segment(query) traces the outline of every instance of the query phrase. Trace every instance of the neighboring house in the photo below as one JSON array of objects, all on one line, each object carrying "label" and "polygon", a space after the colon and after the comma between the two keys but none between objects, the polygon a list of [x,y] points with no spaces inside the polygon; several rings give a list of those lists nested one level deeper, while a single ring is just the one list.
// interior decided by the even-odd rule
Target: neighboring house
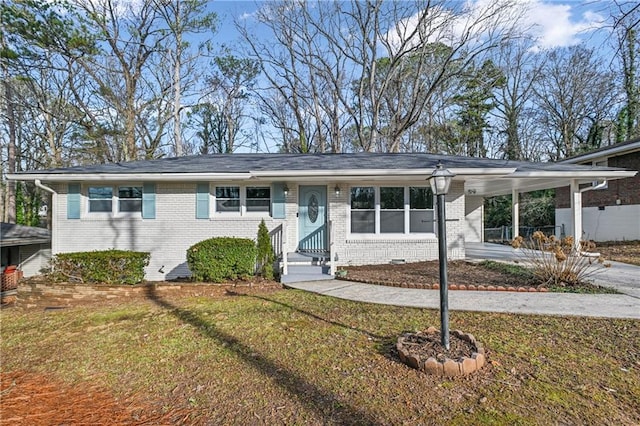
[{"label": "neighboring house", "polygon": [[23,276],[27,277],[39,274],[44,269],[48,267],[51,256],[51,235],[48,229],[5,223],[0,223],[0,254],[2,271],[9,266],[17,266],[22,272]]},{"label": "neighboring house", "polygon": [[[640,173],[635,176],[609,182],[603,185],[601,189],[585,192],[582,197],[583,234],[581,238],[596,241],[609,241],[640,240]],[[623,168],[633,170],[640,171],[640,137],[633,140],[601,148],[588,153],[576,156],[563,161],[564,164],[574,164]],[[563,187],[556,190],[556,226],[568,226],[571,222],[571,213],[569,191],[569,187]]]},{"label": "neighboring house", "polygon": [[[616,179],[632,176],[633,172],[618,169],[548,163],[532,163],[415,153],[393,154],[358,153],[353,154],[218,154],[25,172],[9,175],[9,179],[34,181],[37,186],[53,193],[52,210],[52,253],[118,248],[151,252],[151,258],[146,273],[149,280],[170,279],[190,275],[186,262],[186,250],[196,242],[216,236],[256,237],[260,220],[265,220],[277,253],[284,253],[283,259],[300,259],[299,254],[330,260],[330,272],[338,265],[384,263],[401,259],[408,262],[438,259],[438,242],[434,220],[434,198],[430,192],[428,179],[439,162],[456,175],[446,200],[448,254],[450,259],[464,259],[466,241],[482,241],[482,197],[592,182],[597,179]],[[284,261],[284,280],[291,273]]]}]

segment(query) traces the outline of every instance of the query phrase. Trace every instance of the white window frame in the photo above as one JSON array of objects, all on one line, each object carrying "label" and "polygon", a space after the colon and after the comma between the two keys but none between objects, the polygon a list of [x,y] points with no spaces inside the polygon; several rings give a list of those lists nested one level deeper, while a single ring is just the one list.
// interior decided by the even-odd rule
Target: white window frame
[{"label": "white window frame", "polygon": [[[273,198],[272,189],[271,185],[246,185],[242,193],[244,196],[244,203],[241,204],[246,215],[266,216],[271,217],[271,207]],[[247,192],[249,188],[266,188],[269,190],[268,207],[268,211],[247,211],[247,202],[248,198],[247,196]],[[251,198],[257,200],[264,200],[264,198]]]},{"label": "white window frame", "polygon": [[[114,208],[117,215],[131,215],[133,216],[142,215],[143,195],[143,185],[127,184],[120,184],[115,187],[117,190],[114,194],[118,204]],[[136,211],[120,211],[120,204],[122,200],[140,200],[140,209]],[[120,198],[120,188],[140,188],[140,198]]]},{"label": "white window frame", "polygon": [[[426,185],[413,185],[397,184],[389,183],[391,184],[376,185],[366,184],[350,186],[348,190],[349,198],[347,204],[347,233],[349,237],[357,239],[414,239],[435,238],[435,221],[432,232],[410,232],[410,187],[430,188]],[[402,187],[404,191],[404,233],[380,233],[380,215],[381,211],[380,198],[380,188],[394,187]],[[353,233],[351,230],[351,189],[358,187],[374,187],[374,211],[375,229],[374,233]],[[427,209],[433,211],[435,220],[435,200],[432,200],[433,209]]]},{"label": "white window frame", "polygon": [[[114,189],[112,185],[101,185],[88,185],[85,192],[83,190],[83,196],[86,197],[86,214],[92,216],[112,216],[114,209],[114,204],[117,198],[114,193]],[[111,188],[111,211],[97,211],[95,212],[91,211],[91,204],[92,198],[91,198],[89,193],[91,188]],[[108,197],[103,199],[93,199],[94,200],[108,200]]]},{"label": "white window frame", "polygon": [[[140,201],[140,205],[141,207],[139,211],[124,212],[120,211],[120,205],[119,189],[122,187],[136,187],[143,188],[143,184],[138,182],[128,182],[124,183],[116,183],[111,185],[97,184],[87,184],[82,193],[84,198],[86,199],[86,207],[84,208],[84,212],[85,217],[96,218],[130,217],[135,218],[142,218],[142,208],[143,200],[141,196]],[[99,212],[90,212],[90,206],[91,200],[89,197],[89,188],[100,188],[98,187],[111,188],[112,192],[111,203],[111,211]],[[145,193],[143,189],[141,194]]]},{"label": "white window frame", "polygon": [[[250,184],[250,185],[234,183],[213,183],[214,190],[210,192],[210,208],[212,218],[219,217],[257,217],[270,218],[272,214],[271,210],[273,201],[273,187],[269,184]],[[240,211],[218,211],[217,206],[216,187],[238,187],[240,192]],[[247,211],[247,188],[269,188],[269,211]]]},{"label": "white window frame", "polygon": [[[242,199],[243,195],[243,186],[236,184],[214,184],[213,199],[213,212],[215,215],[234,216],[238,216],[242,215],[243,203]],[[217,194],[217,188],[223,188],[226,187],[237,187],[239,192],[239,207],[238,211],[218,211],[217,207],[218,207],[217,203],[218,199]],[[220,198],[225,200],[229,198],[227,198]]]}]

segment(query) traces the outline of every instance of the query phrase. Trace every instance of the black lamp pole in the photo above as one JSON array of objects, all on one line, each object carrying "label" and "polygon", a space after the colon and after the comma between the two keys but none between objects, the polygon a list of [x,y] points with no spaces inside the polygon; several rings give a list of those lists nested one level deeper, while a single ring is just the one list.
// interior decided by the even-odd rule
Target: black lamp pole
[{"label": "black lamp pole", "polygon": [[448,351],[450,347],[449,334],[448,294],[447,261],[446,224],[445,205],[445,194],[437,194],[438,226],[439,261],[439,274],[440,284],[439,288],[440,296],[441,341],[442,344]]},{"label": "black lamp pole", "polygon": [[439,247],[440,306],[441,328],[441,343],[446,350],[450,350],[449,333],[448,294],[447,263],[446,223],[445,205],[446,201],[445,196],[448,192],[451,181],[455,175],[445,168],[439,161],[429,181],[433,192],[437,198],[438,243]]}]

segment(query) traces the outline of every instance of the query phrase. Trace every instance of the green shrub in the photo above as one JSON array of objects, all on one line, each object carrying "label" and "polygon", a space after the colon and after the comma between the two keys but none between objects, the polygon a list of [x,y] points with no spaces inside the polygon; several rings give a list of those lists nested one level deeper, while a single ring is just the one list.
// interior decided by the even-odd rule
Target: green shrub
[{"label": "green shrub", "polygon": [[149,263],[150,254],[146,252],[140,252],[117,250],[64,253],[56,254],[52,260],[53,268],[51,278],[57,282],[65,281],[87,283],[124,284],[135,284],[141,282],[144,278],[144,269]]},{"label": "green shrub", "polygon": [[222,237],[220,238],[213,238],[196,243],[187,250],[187,263],[194,280],[209,282],[222,282],[226,280],[245,279],[254,275],[256,262],[256,247],[253,240],[238,238]]},{"label": "green shrub", "polygon": [[258,274],[265,278],[270,280],[274,278],[274,272],[273,265],[275,258],[268,230],[264,220],[262,220],[258,228],[257,243],[257,266]]}]

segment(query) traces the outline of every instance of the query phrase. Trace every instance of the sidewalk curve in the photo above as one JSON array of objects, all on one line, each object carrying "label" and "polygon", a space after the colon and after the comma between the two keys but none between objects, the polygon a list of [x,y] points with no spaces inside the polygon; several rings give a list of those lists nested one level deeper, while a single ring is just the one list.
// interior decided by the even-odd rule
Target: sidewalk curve
[{"label": "sidewalk curve", "polygon": [[[629,294],[595,294],[551,293],[530,293],[483,291],[448,291],[449,310],[549,315],[640,319],[640,299]],[[440,309],[439,290],[410,289],[358,283],[340,280],[324,280],[285,284],[289,287],[343,299],[362,302],[431,309]]]}]

